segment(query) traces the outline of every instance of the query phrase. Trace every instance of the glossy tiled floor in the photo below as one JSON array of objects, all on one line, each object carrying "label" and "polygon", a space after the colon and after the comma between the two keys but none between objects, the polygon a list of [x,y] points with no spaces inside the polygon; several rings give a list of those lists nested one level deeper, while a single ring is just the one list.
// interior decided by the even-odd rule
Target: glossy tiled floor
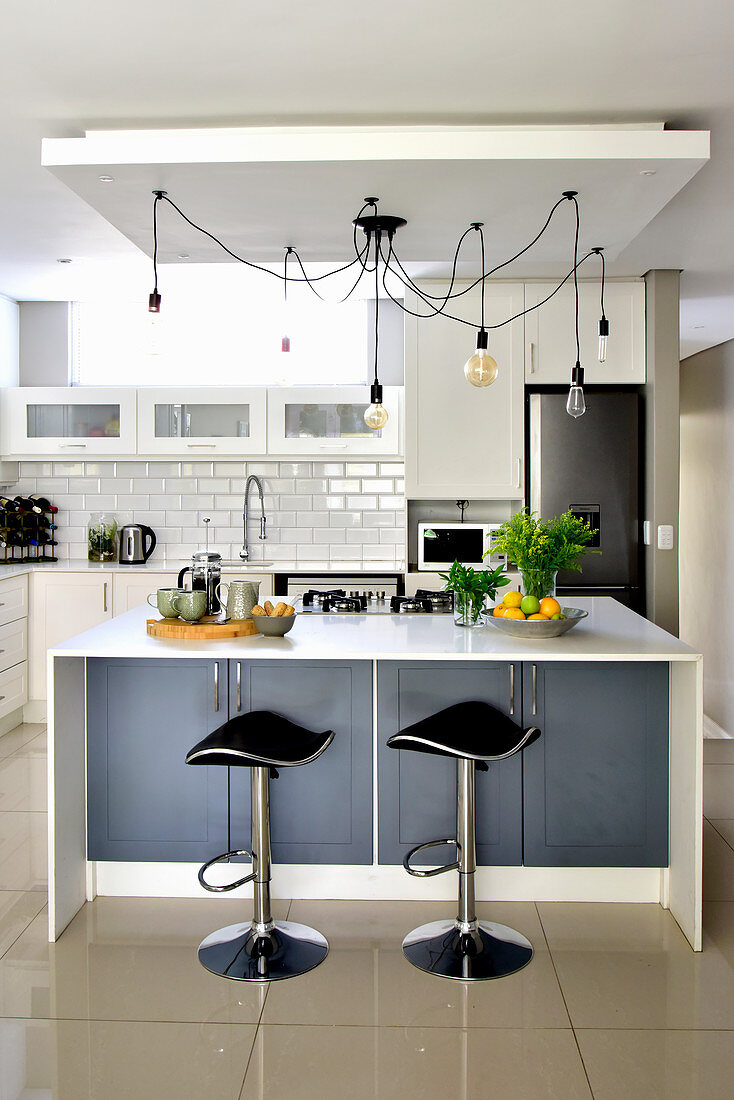
[{"label": "glossy tiled floor", "polygon": [[695,956],[670,916],[657,906],[508,903],[482,907],[482,914],[516,927],[530,938],[537,952],[530,967],[499,982],[464,985],[421,974],[403,959],[399,943],[408,929],[445,914],[445,907],[431,903],[281,902],[278,915],[314,924],[330,939],[330,956],[315,972],[268,989],[228,982],[206,973],[196,961],[195,946],[211,929],[241,919],[241,903],[221,897],[201,901],[101,899],[83,909],[56,945],[46,943],[44,741],[42,728],[25,726],[0,739],[0,1100],[187,1100],[521,1100],[595,1098],[599,1100],[729,1100],[734,1079],[734,819],[706,823],[706,932],[704,953]]}]

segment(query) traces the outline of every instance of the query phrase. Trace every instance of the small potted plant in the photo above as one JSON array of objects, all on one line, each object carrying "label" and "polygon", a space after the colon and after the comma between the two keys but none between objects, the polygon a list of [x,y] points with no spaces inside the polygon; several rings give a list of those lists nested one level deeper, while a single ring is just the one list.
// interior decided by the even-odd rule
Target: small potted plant
[{"label": "small potted plant", "polygon": [[487,601],[496,599],[497,589],[509,583],[509,579],[504,575],[502,565],[493,570],[478,570],[455,561],[448,572],[439,574],[445,582],[445,589],[454,593],[454,624],[462,626],[483,626],[481,615]]},{"label": "small potted plant", "polygon": [[589,525],[570,511],[546,521],[524,508],[515,514],[495,532],[490,549],[485,554],[505,553],[508,562],[516,566],[522,575],[522,587],[525,595],[535,597],[539,600],[555,594],[556,575],[559,570],[581,570],[581,561],[586,552],[599,553],[588,546],[594,533]]}]

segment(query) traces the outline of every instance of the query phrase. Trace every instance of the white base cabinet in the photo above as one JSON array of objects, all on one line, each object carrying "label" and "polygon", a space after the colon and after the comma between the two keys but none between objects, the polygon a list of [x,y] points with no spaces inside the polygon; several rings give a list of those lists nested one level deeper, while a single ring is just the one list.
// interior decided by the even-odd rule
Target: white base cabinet
[{"label": "white base cabinet", "polygon": [[95,626],[112,617],[113,575],[63,573],[47,574],[36,572],[30,575],[31,587],[30,674],[30,696],[32,700],[44,700],[46,696],[46,680],[47,650],[74,636]]},{"label": "white base cabinet", "polygon": [[[175,587],[177,583],[177,571],[173,569],[169,572],[154,573],[152,572],[138,573],[134,571],[130,573],[115,573],[111,578],[113,590],[112,604],[114,615],[119,615],[145,603],[149,594],[156,592],[158,588]],[[155,617],[157,613],[155,607],[151,607],[151,617]]]},{"label": "white base cabinet", "polygon": [[0,581],[0,735],[13,726],[13,713],[25,705],[28,696],[28,576],[19,576]]},{"label": "white base cabinet", "polygon": [[[524,332],[522,318],[489,332],[489,352],[498,362],[499,374],[492,385],[480,389],[466,381],[463,367],[476,348],[476,329],[441,316],[420,319],[405,315],[405,457],[406,497],[415,498],[521,499],[523,495],[523,356]],[[523,311],[523,284],[489,283],[486,289],[486,322],[488,327]],[[480,313],[480,291],[478,286],[453,302],[449,311],[478,324]],[[426,312],[427,306],[414,295],[406,292],[405,301],[409,309]],[[418,284],[435,295],[448,289],[444,283],[428,282]]]},{"label": "white base cabinet", "polygon": [[[579,286],[579,304],[581,360],[587,384],[603,385],[644,384],[645,378],[645,286],[643,280],[608,282],[605,289],[605,313],[610,325],[606,362],[600,363],[598,359],[598,325],[601,314],[599,281],[581,282]],[[526,345],[525,362],[525,378],[528,385],[569,384],[576,357],[574,315],[575,305],[574,287],[570,280],[550,300],[525,316]],[[525,308],[529,308],[544,300],[554,289],[556,282],[525,284]]]}]

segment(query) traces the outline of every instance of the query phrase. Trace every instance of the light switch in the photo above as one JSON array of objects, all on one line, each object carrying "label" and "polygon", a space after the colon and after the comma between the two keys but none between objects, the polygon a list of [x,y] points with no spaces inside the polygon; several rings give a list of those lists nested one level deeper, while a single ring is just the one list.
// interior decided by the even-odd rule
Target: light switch
[{"label": "light switch", "polygon": [[657,532],[657,547],[661,550],[672,550],[674,547],[674,530],[672,525],[658,525]]}]

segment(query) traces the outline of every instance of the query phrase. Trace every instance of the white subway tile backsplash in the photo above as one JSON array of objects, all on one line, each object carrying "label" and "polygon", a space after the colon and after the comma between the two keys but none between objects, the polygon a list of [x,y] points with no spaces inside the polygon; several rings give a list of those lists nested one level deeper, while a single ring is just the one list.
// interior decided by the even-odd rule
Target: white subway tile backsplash
[{"label": "white subway tile backsplash", "polygon": [[354,479],[338,478],[329,480],[329,493],[359,493],[362,487],[359,479]]},{"label": "white subway tile backsplash", "polygon": [[405,518],[402,463],[330,461],[312,462],[169,461],[128,460],[110,461],[21,462],[21,478],[8,494],[48,493],[58,506],[58,556],[63,560],[86,557],[86,528],[91,512],[106,511],[115,514],[119,522],[141,522],[153,527],[162,547],[154,556],[183,561],[204,544],[203,518],[210,518],[210,544],[225,557],[237,559],[242,543],[242,508],[246,475],[254,471],[264,482],[268,539],[261,543],[257,537],[258,500],[251,498],[253,525],[250,535],[252,560],[305,560],[317,567],[360,569],[360,563],[375,562],[391,565],[404,558]]},{"label": "white subway tile backsplash", "polygon": [[346,465],[346,473],[347,477],[376,476],[378,472],[377,463],[368,463],[348,462]]},{"label": "white subway tile backsplash", "polygon": [[346,499],[346,507],[349,509],[376,510],[378,506],[378,497],[365,494],[363,495],[348,495]]}]

